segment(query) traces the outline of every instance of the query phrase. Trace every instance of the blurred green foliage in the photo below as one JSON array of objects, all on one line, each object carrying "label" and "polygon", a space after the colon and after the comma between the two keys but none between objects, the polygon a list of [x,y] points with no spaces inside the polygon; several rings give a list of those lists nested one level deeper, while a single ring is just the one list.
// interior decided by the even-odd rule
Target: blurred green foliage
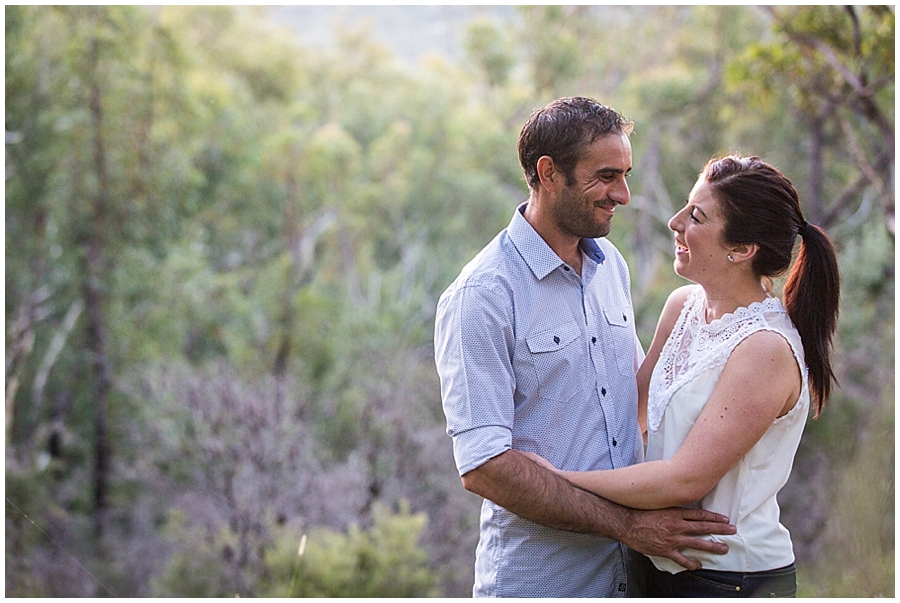
[{"label": "blurred green foliage", "polygon": [[372,527],[365,530],[356,525],[351,525],[346,533],[323,529],[313,530],[308,539],[287,533],[277,539],[266,559],[270,577],[265,581],[272,586],[262,588],[262,596],[285,597],[421,597],[436,596],[436,576],[428,563],[428,552],[417,543],[427,520],[423,513],[411,514],[407,501],[400,501],[398,512],[393,512],[381,505],[374,507]]},{"label": "blurred green foliage", "polygon": [[826,528],[825,547],[836,554],[824,555],[812,563],[801,565],[798,572],[799,597],[830,597],[837,593],[855,597],[893,597],[895,590],[895,536],[894,451],[890,444],[894,439],[894,388],[888,388],[880,404],[870,418],[870,423],[855,455],[851,456],[838,485],[838,491]]},{"label": "blurred green foliage", "polygon": [[[469,596],[480,500],[460,487],[442,417],[431,343],[436,299],[465,263],[503,227],[527,193],[514,150],[519,129],[532,110],[561,95],[589,95],[635,119],[632,199],[609,236],[630,262],[639,335],[648,344],[664,299],[681,281],[671,270],[672,240],[665,223],[683,202],[705,160],[732,151],[763,156],[790,176],[800,191],[807,217],[826,228],[838,248],[843,277],[842,310],[834,358],[842,387],[808,431],[781,503],[801,568],[801,592],[814,596],[894,595],[893,490],[894,280],[894,14],[893,7],[527,6],[501,21],[480,16],[459,36],[467,54],[459,65],[432,56],[406,68],[363,27],[336,26],[333,48],[304,46],[269,20],[263,6],[6,6],[6,595],[21,596]],[[301,534],[309,534],[304,556],[296,555]]]}]

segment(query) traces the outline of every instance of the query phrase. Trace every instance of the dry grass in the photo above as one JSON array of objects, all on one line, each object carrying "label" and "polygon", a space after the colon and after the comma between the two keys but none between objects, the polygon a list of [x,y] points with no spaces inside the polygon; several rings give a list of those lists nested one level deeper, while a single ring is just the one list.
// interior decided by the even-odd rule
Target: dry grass
[{"label": "dry grass", "polygon": [[832,512],[826,528],[827,538],[824,555],[813,564],[798,568],[799,597],[895,597],[894,486],[894,390],[889,388],[879,409],[873,412],[869,427],[854,456],[846,466],[833,502]]}]

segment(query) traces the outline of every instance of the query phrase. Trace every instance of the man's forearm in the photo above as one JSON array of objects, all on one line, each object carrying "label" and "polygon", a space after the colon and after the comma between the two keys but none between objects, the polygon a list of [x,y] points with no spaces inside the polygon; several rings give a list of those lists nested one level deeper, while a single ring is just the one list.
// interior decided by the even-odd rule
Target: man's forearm
[{"label": "man's forearm", "polygon": [[621,540],[628,529],[630,511],[624,508],[577,487],[567,480],[540,466],[515,450],[509,450],[495,457],[483,465],[463,476],[463,485],[469,490],[486,498],[519,516],[540,524],[562,530],[596,535]]},{"label": "man's forearm", "polygon": [[689,549],[724,555],[728,550],[725,544],[701,537],[710,534],[734,534],[735,530],[726,517],[708,510],[676,508],[640,511],[620,506],[579,488],[562,477],[532,461],[517,450],[508,450],[462,477],[466,489],[485,497],[515,514],[540,524],[563,530],[591,534],[615,539],[641,553],[669,558],[690,570],[700,569],[700,563],[685,556],[684,552]]}]

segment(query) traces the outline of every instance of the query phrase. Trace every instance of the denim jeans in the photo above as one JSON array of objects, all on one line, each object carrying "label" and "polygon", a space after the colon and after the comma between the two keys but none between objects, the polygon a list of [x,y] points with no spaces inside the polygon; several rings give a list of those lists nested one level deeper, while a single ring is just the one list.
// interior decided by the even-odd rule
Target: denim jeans
[{"label": "denim jeans", "polygon": [[758,572],[736,572],[709,570],[684,571],[677,574],[672,574],[656,569],[648,559],[646,570],[646,597],[695,597],[700,598],[723,597],[727,598],[760,597],[796,597],[797,586],[795,568],[793,564],[777,569]]}]

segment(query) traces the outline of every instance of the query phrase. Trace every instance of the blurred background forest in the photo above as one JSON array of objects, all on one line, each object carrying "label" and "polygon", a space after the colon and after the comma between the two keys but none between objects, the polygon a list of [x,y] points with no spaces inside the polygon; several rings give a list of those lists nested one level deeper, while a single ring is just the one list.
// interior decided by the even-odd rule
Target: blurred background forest
[{"label": "blurred background forest", "polygon": [[[334,43],[305,43],[272,7],[6,6],[6,81],[5,276],[6,304],[6,596],[470,596],[480,499],[461,488],[446,434],[431,346],[436,299],[468,260],[504,226],[527,193],[514,148],[519,129],[532,110],[559,96],[589,95],[635,119],[633,197],[609,235],[630,262],[640,337],[647,346],[665,297],[677,285],[666,221],[683,202],[705,160],[731,151],[760,155],[786,172],[801,192],[807,218],[830,232],[839,253],[844,283],[835,361],[841,386],[820,419],[809,422],[790,483],[780,497],[784,521],[794,537],[802,596],[894,596],[894,151],[894,10],[893,6],[721,7],[534,6],[475,11],[458,23],[456,57],[433,52],[404,61],[367,26],[320,19]],[[435,23],[408,24],[420,33]]]}]

